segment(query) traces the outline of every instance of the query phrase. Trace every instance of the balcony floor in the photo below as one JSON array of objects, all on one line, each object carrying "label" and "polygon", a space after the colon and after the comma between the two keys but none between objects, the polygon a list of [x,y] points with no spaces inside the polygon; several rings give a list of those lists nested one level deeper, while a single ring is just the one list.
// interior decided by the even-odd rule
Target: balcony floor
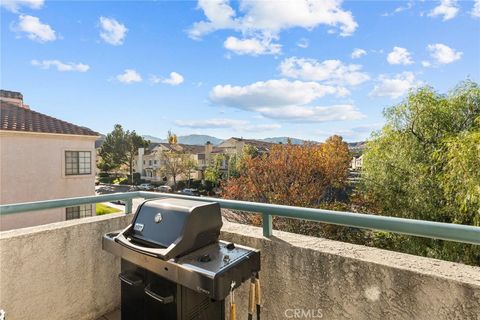
[{"label": "balcony floor", "polygon": [[120,311],[121,310],[117,309],[113,311],[107,314],[106,314],[96,320],[121,320],[121,316]]}]

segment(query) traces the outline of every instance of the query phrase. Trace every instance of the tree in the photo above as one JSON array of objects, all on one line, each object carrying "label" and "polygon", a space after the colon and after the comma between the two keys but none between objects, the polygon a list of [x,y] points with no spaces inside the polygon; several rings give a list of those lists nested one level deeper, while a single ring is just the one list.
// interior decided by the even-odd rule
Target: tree
[{"label": "tree", "polygon": [[123,127],[119,124],[116,124],[112,132],[107,135],[103,143],[99,154],[102,158],[100,165],[104,168],[117,169],[123,165],[127,166],[129,173],[129,182],[133,183],[133,164],[135,157],[138,153],[138,149],[144,147],[148,146],[149,142],[142,138],[141,136],[137,135],[135,131],[124,131]]},{"label": "tree", "polygon": [[[383,129],[374,136],[367,146],[364,156],[361,192],[366,208],[371,212],[380,214],[450,223],[460,223],[480,226],[480,90],[477,84],[467,80],[447,95],[439,95],[431,88],[425,87],[411,93],[405,101],[386,110],[385,115],[387,122]],[[463,245],[459,250],[459,245],[441,241],[400,236],[388,236],[392,239],[390,243],[394,248],[408,252],[476,264],[480,264],[480,247]]]},{"label": "tree", "polygon": [[178,140],[177,135],[173,133],[170,131],[168,131],[167,138],[168,143],[171,145],[176,145],[178,144]]},{"label": "tree", "polygon": [[174,186],[175,190],[177,187],[177,177],[184,175],[190,178],[191,173],[197,166],[196,160],[192,159],[190,154],[186,153],[183,149],[181,145],[177,144],[177,136],[169,131],[168,134],[169,150],[162,152],[162,158],[164,161],[164,165],[161,169],[162,173],[173,178]]},{"label": "tree", "polygon": [[215,187],[219,185],[220,181],[223,177],[222,164],[225,160],[225,156],[220,154],[217,154],[213,159],[212,164],[211,162],[205,170],[204,176],[205,174],[205,180],[211,183],[213,187]]},{"label": "tree", "polygon": [[[327,139],[325,143],[319,144],[306,143],[302,145],[285,144],[273,146],[269,152],[264,154],[253,157],[245,156],[242,160],[242,170],[239,177],[229,179],[224,186],[224,197],[233,199],[307,207],[318,207],[323,206],[325,201],[331,200],[332,190],[345,187],[347,180],[350,157],[347,144],[338,135]],[[289,231],[320,235],[320,225],[297,220],[274,218],[274,227]],[[258,222],[252,219],[253,224]]]},{"label": "tree", "polygon": [[191,175],[198,167],[198,163],[192,157],[188,156],[184,161],[184,169],[188,179],[187,182],[187,186],[190,187]]}]

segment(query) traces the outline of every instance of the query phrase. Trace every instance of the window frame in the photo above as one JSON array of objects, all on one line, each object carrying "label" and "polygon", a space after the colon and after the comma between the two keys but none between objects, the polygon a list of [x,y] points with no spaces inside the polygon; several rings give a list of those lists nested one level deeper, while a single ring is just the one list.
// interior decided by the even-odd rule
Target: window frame
[{"label": "window frame", "polygon": [[[63,170],[66,177],[79,176],[85,176],[92,175],[92,150],[64,150],[64,166]],[[88,156],[85,155],[88,154]]]},{"label": "window frame", "polygon": [[93,209],[91,204],[86,204],[88,205],[83,205],[68,207],[65,208],[65,219],[66,221],[78,219],[88,217],[92,217],[93,215]]}]

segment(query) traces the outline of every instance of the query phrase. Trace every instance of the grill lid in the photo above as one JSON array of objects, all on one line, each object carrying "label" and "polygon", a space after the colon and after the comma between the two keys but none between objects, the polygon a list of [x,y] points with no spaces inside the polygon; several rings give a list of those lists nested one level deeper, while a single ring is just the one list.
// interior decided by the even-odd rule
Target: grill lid
[{"label": "grill lid", "polygon": [[116,237],[116,241],[134,250],[159,257],[166,260],[183,255],[214,242],[218,240],[222,223],[219,203],[213,203],[189,200],[167,198],[167,199],[145,201],[138,209],[130,225]]}]

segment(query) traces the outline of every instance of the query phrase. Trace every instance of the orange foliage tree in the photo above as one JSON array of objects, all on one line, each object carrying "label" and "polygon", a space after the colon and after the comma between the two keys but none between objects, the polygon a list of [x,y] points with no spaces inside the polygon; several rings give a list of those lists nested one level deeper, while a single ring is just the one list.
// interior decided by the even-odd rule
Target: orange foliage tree
[{"label": "orange foliage tree", "polygon": [[[302,145],[284,144],[275,145],[268,153],[254,157],[244,157],[242,161],[240,176],[229,180],[224,184],[224,197],[232,199],[306,207],[319,207],[321,203],[331,198],[334,191],[345,187],[347,181],[348,169],[351,158],[347,145],[340,136],[335,135],[327,139],[325,143],[319,144],[306,143]],[[299,225],[292,221],[286,224],[287,219],[275,219],[276,227],[293,231],[294,225]],[[249,221],[255,224],[259,223],[258,218],[254,218]],[[308,227],[304,223],[303,228]]]},{"label": "orange foliage tree", "polygon": [[227,198],[278,204],[308,207],[316,207],[323,201],[328,198],[332,190],[344,187],[347,180],[350,155],[347,145],[340,136],[332,136],[321,144],[306,143],[302,145],[285,144],[281,145],[276,145],[265,155],[243,159],[242,170],[239,177],[228,180],[224,189],[224,196]]}]

